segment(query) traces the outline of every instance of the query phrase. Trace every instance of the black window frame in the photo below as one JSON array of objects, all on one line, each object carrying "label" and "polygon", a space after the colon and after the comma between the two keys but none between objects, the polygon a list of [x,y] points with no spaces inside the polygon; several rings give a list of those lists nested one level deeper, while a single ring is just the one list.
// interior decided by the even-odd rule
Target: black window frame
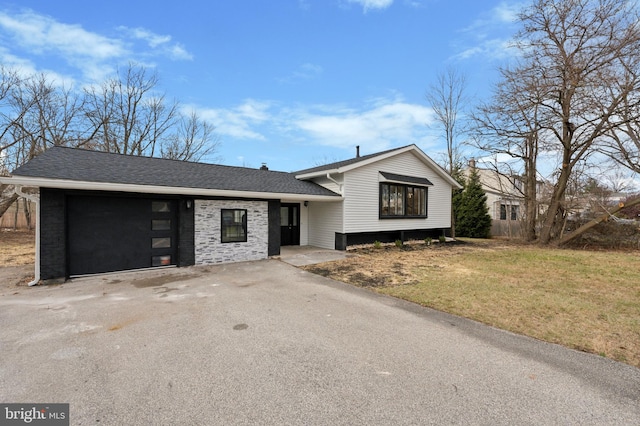
[{"label": "black window frame", "polygon": [[[230,208],[221,209],[221,231],[220,229],[221,235],[221,243],[238,243],[247,242],[248,233],[247,230],[247,209]],[[225,212],[241,212],[241,222],[234,221],[229,223],[225,223]],[[225,231],[232,227],[238,229],[238,228],[242,229],[242,234],[239,238],[237,237],[229,237],[229,233]],[[234,218],[237,215],[233,214]]]},{"label": "black window frame", "polygon": [[[421,219],[428,218],[428,186],[411,185],[393,182],[381,182],[379,186],[379,219]],[[385,194],[385,186],[388,188],[386,193],[390,198],[391,192],[391,187],[394,187],[394,193],[398,193],[398,189],[402,190],[402,214],[384,214],[383,209],[384,205],[383,198],[383,194]],[[408,200],[409,200],[408,194],[410,193],[415,194],[416,190],[424,191],[424,214],[408,214],[409,210]],[[391,203],[389,198],[388,202],[390,207]]]}]

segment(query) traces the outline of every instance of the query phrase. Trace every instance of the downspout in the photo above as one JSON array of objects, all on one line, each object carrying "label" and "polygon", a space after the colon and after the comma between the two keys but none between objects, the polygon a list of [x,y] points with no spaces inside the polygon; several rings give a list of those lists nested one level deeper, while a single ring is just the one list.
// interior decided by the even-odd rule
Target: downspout
[{"label": "downspout", "polygon": [[40,206],[39,197],[31,194],[27,194],[22,191],[22,186],[16,185],[14,188],[14,193],[26,199],[35,203],[36,205],[36,223],[35,246],[35,275],[34,280],[28,283],[28,286],[33,286],[39,283],[40,279]]},{"label": "downspout", "polygon": [[340,195],[344,195],[343,192],[343,185],[341,184],[332,177],[331,177],[330,173],[327,173],[326,175],[327,179],[339,186],[339,193]]}]

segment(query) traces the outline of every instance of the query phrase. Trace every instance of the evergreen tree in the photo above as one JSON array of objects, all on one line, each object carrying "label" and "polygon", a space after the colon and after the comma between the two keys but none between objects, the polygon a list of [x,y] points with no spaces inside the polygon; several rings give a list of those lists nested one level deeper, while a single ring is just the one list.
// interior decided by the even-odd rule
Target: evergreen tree
[{"label": "evergreen tree", "polygon": [[457,198],[454,194],[455,201],[454,206],[454,213],[456,216],[456,231],[458,236],[464,236],[474,238],[489,238],[492,221],[488,213],[487,198],[486,194],[482,188],[477,171],[472,170],[468,178],[464,184],[464,188]]},{"label": "evergreen tree", "polygon": [[460,189],[453,189],[452,194],[452,235],[454,238],[458,235],[460,235],[457,229],[457,225],[462,196],[464,189],[466,185],[466,180],[462,168],[461,164],[456,164],[456,166],[453,170],[451,176],[464,188]]}]

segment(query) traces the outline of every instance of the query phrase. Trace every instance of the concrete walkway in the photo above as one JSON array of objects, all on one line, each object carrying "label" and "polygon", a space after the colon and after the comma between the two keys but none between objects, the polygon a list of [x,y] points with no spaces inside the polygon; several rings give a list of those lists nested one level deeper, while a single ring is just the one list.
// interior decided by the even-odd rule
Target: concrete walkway
[{"label": "concrete walkway", "polygon": [[281,255],[273,257],[294,266],[305,266],[330,261],[339,260],[353,255],[343,251],[325,249],[312,246],[285,246],[281,247]]}]

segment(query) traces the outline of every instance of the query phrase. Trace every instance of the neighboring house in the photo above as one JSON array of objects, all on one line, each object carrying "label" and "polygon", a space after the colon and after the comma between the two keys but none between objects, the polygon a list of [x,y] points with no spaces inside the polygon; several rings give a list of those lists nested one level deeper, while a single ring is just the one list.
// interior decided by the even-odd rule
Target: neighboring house
[{"label": "neighboring house", "polygon": [[196,163],[58,147],[51,148],[13,172],[11,177],[0,177],[2,183],[14,185],[18,191],[23,187],[39,187],[38,245],[35,278],[45,280],[97,273],[172,265],[183,266],[264,259],[280,253],[280,247],[286,245],[306,245],[342,250],[353,244],[443,235],[450,227],[451,189],[460,185],[414,144],[294,173]]},{"label": "neighboring house", "polygon": [[475,159],[469,160],[469,167],[464,171],[468,175],[473,168],[477,172],[483,189],[487,196],[487,202],[488,212],[492,219],[492,224],[491,235],[496,236],[517,236],[520,232],[520,224],[519,220],[524,209],[523,196],[523,180],[518,176],[507,176],[499,173],[495,170],[476,167]]}]

